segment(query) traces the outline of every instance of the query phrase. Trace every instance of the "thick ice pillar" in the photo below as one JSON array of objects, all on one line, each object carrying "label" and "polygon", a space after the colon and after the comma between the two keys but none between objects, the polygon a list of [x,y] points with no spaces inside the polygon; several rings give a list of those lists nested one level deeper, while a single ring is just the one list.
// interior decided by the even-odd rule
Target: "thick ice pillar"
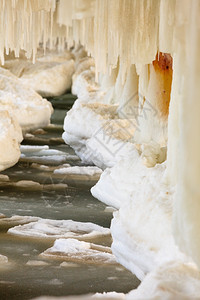
[{"label": "thick ice pillar", "polygon": [[[200,42],[200,23],[199,19],[200,9],[200,1],[196,0],[184,1],[177,7],[177,16],[180,22],[185,22],[179,28],[179,35],[177,59],[174,68],[179,74],[179,79],[175,87],[176,91],[173,95],[178,97],[173,101],[180,101],[180,107],[179,122],[179,126],[180,130],[178,143],[173,142],[174,149],[178,162],[177,166],[178,170],[177,174],[178,178],[177,192],[177,196],[174,203],[174,221],[175,237],[181,249],[193,258],[200,268],[200,215],[200,140],[199,136],[200,122],[200,62],[199,58]],[[169,132],[171,136],[175,133]],[[174,118],[175,124],[177,122]]]}]

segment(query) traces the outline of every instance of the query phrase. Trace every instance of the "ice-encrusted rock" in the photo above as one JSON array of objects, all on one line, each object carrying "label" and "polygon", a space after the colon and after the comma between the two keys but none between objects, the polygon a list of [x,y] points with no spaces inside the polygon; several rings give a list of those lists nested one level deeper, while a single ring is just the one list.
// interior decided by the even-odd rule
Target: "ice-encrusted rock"
[{"label": "ice-encrusted rock", "polygon": [[25,59],[11,59],[6,61],[4,67],[12,72],[16,76],[17,76],[22,83],[31,88],[40,94],[41,96],[46,97],[58,96],[61,95],[71,88],[72,80],[72,76],[74,72],[74,62],[73,55],[68,52],[61,54],[54,52],[53,53],[49,52],[46,56],[41,56],[37,59],[35,65]]},{"label": "ice-encrusted rock", "polygon": [[20,156],[20,150],[19,145],[23,138],[22,137],[22,132],[20,127],[15,117],[10,115],[8,111],[4,110],[1,110],[1,104],[0,106],[0,171],[1,171],[15,164],[18,160]]},{"label": "ice-encrusted rock", "polygon": [[0,109],[4,110],[8,110],[10,114],[14,116],[17,120],[23,131],[39,128],[45,126],[49,124],[51,115],[53,111],[51,104],[45,99],[44,99],[38,94],[35,91],[21,83],[19,79],[10,75],[9,71],[0,68]]}]

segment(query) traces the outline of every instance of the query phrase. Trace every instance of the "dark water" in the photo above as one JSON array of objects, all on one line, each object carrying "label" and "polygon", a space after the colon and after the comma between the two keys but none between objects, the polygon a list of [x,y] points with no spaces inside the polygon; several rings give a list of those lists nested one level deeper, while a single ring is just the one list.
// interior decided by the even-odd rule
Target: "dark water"
[{"label": "dark water", "polygon": [[[37,296],[43,295],[60,296],[75,295],[95,292],[114,291],[125,293],[138,286],[139,282],[134,275],[119,265],[98,265],[76,264],[73,263],[62,265],[63,259],[53,260],[49,260],[39,257],[39,254],[53,245],[52,241],[41,239],[31,239],[9,235],[6,231],[12,225],[7,224],[7,226],[0,227],[0,254],[7,256],[9,261],[8,264],[0,266],[0,300],[7,300],[12,299],[21,300],[30,299]],[[43,187],[37,190],[31,187],[26,189],[14,186],[1,185],[0,190],[0,212],[9,217],[13,215],[30,216],[35,216],[57,220],[62,219],[70,219],[83,222],[91,222],[109,228],[112,216],[112,212],[106,210],[106,206],[91,196],[90,187],[94,185],[97,179],[74,175],[75,176],[56,176],[50,168],[47,172],[38,168],[42,164],[38,164],[36,169],[30,160],[19,162],[17,165],[3,172],[3,174],[8,175],[12,183],[21,180],[31,180],[40,183]],[[52,149],[59,150],[73,156],[64,162],[73,165],[82,165],[81,161],[75,158],[75,154],[69,146],[65,145],[61,138],[62,132],[62,126],[66,111],[72,105],[74,98],[69,95],[65,95],[60,99],[50,99],[56,108],[52,118],[52,123],[58,125],[54,127],[44,128],[43,132],[36,131],[33,137],[28,136],[23,143],[25,145],[48,145]],[[96,241],[104,245],[111,245],[111,238],[107,237],[98,241]],[[40,261],[39,265],[31,265],[26,263],[29,261]],[[41,163],[51,167],[55,167],[56,163]],[[59,183],[64,184],[68,186],[56,187]],[[45,189],[44,185],[51,185],[51,188]]]}]

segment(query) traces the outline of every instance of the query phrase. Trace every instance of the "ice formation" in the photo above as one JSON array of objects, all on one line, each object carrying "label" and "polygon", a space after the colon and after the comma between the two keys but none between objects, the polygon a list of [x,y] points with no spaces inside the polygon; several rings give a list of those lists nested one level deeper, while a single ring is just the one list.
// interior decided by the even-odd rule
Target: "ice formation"
[{"label": "ice formation", "polygon": [[110,235],[110,229],[102,227],[98,225],[91,223],[76,222],[71,220],[57,220],[43,219],[39,218],[39,219],[28,224],[16,226],[11,228],[8,232],[11,234],[30,237],[37,238],[47,238],[51,239],[64,238],[75,238],[81,240],[91,240],[94,238]]},{"label": "ice formation", "polygon": [[18,160],[20,156],[20,153],[19,144],[22,140],[22,132],[20,127],[15,117],[10,115],[8,111],[2,110],[0,105],[0,171],[1,171],[15,164]]},{"label": "ice formation", "polygon": [[[63,137],[83,160],[105,169],[98,183],[92,190],[93,195],[102,201],[119,209],[114,215],[111,227],[113,242],[112,249],[118,261],[145,281],[138,290],[128,296],[131,300],[148,296],[148,287],[155,286],[150,298],[184,297],[191,299],[197,296],[200,284],[197,268],[193,263],[199,264],[198,217],[198,182],[199,178],[198,163],[190,157],[197,157],[198,147],[194,132],[198,126],[198,104],[193,104],[192,108],[194,120],[190,113],[191,100],[198,97],[199,64],[196,59],[199,45],[199,23],[197,15],[199,11],[199,1],[119,1],[95,1],[94,18],[82,16],[80,23],[89,29],[91,26],[90,22],[94,22],[94,33],[93,38],[76,29],[76,22],[72,28],[75,41],[78,34],[82,43],[95,59],[95,74],[92,79],[92,67],[89,58],[87,67],[88,73],[84,70],[73,78],[72,90],[78,95],[78,99],[72,109],[66,116]],[[165,281],[171,273],[177,278],[178,284],[173,286],[173,278],[167,285]],[[161,283],[166,290],[162,292],[159,288]],[[100,84],[93,89],[95,79]],[[168,270],[163,276],[159,277],[163,270]],[[184,288],[186,279],[189,288]],[[88,83],[85,82],[86,74],[88,74]],[[122,27],[120,20],[124,20]]]},{"label": "ice formation", "polygon": [[109,247],[105,247],[82,241],[79,241],[75,239],[69,239],[71,238],[67,239],[57,239],[52,247],[46,250],[42,253],[40,254],[42,257],[55,259],[57,258],[62,259],[66,261],[95,264],[116,264],[116,261],[114,255],[113,256]]},{"label": "ice formation", "polygon": [[[4,64],[4,48],[7,55],[13,49],[17,57],[23,49],[27,57],[36,60],[36,50],[41,41],[45,50],[47,46],[51,48],[57,44],[60,49],[64,48],[66,40],[69,46],[76,45],[73,55],[75,60],[72,90],[79,98],[65,118],[63,139],[72,146],[84,162],[92,163],[105,170],[96,186],[92,190],[93,195],[102,201],[119,209],[114,214],[111,229],[113,240],[112,250],[118,261],[144,281],[139,288],[123,298],[126,299],[158,298],[167,299],[190,299],[199,297],[200,284],[199,273],[200,262],[199,219],[199,143],[197,133],[199,126],[199,108],[198,104],[200,72],[200,62],[198,58],[200,43],[199,20],[200,0],[61,0],[57,2],[54,0],[44,1],[9,0],[0,2],[1,30],[0,59]],[[7,77],[7,82],[17,82],[13,75],[2,73],[1,78]],[[32,229],[29,224],[16,229],[25,233]],[[88,57],[79,44],[85,47]],[[46,65],[41,59],[40,63]]]},{"label": "ice formation", "polygon": [[44,99],[35,92],[30,88],[20,82],[18,78],[8,75],[8,76],[4,74],[4,69],[1,73],[2,67],[0,70],[0,107],[5,110],[8,110],[12,115],[16,117],[23,131],[25,131],[47,125],[49,124],[51,114],[53,110],[51,104]]},{"label": "ice formation", "polygon": [[4,67],[9,70],[18,77],[20,82],[26,86],[31,88],[41,95],[43,97],[47,97],[58,96],[63,94],[71,88],[71,79],[74,72],[74,59],[67,60],[64,55],[62,62],[60,55],[58,54],[57,62],[55,53],[54,55],[49,55],[47,60],[37,59],[36,63],[34,64],[31,62],[24,59],[20,59],[6,60]]},{"label": "ice formation", "polygon": [[88,166],[90,167],[82,167],[74,166],[72,167],[68,166],[66,167],[62,167],[54,171],[55,174],[74,174],[83,175],[92,176],[97,175],[97,176],[101,174],[102,172],[102,170],[100,168],[96,167]]}]

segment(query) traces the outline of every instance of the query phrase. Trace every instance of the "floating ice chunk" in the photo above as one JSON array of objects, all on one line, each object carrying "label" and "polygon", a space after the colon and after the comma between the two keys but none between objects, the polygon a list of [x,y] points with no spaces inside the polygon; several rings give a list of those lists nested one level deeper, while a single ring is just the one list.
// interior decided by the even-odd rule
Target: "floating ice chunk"
[{"label": "floating ice chunk", "polygon": [[59,265],[62,267],[70,268],[74,268],[80,266],[78,264],[64,261],[65,262],[63,262]]},{"label": "floating ice chunk", "polygon": [[41,189],[42,187],[43,186],[39,183],[34,181],[26,180],[22,180],[15,183],[12,183],[12,185],[25,189],[30,189],[30,187],[36,189]]},{"label": "floating ice chunk", "polygon": [[111,292],[105,293],[105,292],[102,294],[98,293],[94,294],[81,295],[77,296],[59,297],[60,298],[54,297],[44,296],[37,298],[33,299],[36,300],[97,300],[101,299],[112,300],[124,300],[126,299],[126,295],[122,293]]},{"label": "floating ice chunk", "polygon": [[40,146],[25,145],[21,145],[20,148],[21,153],[27,153],[31,152],[30,153],[34,152],[38,152],[42,150],[48,150],[49,148],[49,146],[48,145]]},{"label": "floating ice chunk", "polygon": [[51,171],[55,169],[55,167],[50,167],[46,165],[42,165],[35,163],[34,162],[31,166],[31,168],[37,169],[45,171]]},{"label": "floating ice chunk", "polygon": [[39,156],[41,155],[35,156],[37,155],[31,156],[26,156],[23,154],[21,154],[21,156],[20,161],[25,162],[32,162],[39,163],[44,164],[42,163],[51,164],[61,164],[67,161],[67,155],[49,155]]},{"label": "floating ice chunk", "polygon": [[57,220],[43,219],[39,219],[38,221],[23,225],[10,228],[8,232],[11,234],[36,238],[48,238],[52,239],[63,238],[75,238],[79,240],[89,240],[100,237],[110,235],[110,229],[102,227],[98,225],[91,223],[77,222],[70,220]]},{"label": "floating ice chunk", "polygon": [[26,265],[33,266],[43,266],[50,265],[48,263],[44,261],[34,260],[29,260],[26,264]]},{"label": "floating ice chunk", "polygon": [[0,264],[8,263],[8,258],[5,256],[0,254]]},{"label": "floating ice chunk", "polygon": [[6,175],[0,174],[0,182],[5,182],[9,181],[9,177]]},{"label": "floating ice chunk", "polygon": [[11,227],[19,225],[25,224],[36,221],[40,218],[36,217],[28,216],[21,216],[15,215],[11,217],[4,217],[0,218],[0,228]]},{"label": "floating ice chunk", "polygon": [[44,156],[65,155],[65,152],[58,150],[53,149],[49,149],[49,146],[20,146],[20,149],[23,155],[31,155],[29,156],[36,154],[34,155],[40,156]]},{"label": "floating ice chunk", "polygon": [[90,176],[99,175],[103,172],[102,171],[100,168],[91,166],[86,167],[80,166],[82,167],[76,166],[72,166],[74,167],[68,167],[57,169],[53,172],[56,174],[72,174],[85,175]]},{"label": "floating ice chunk", "polygon": [[106,206],[106,208],[104,210],[105,212],[112,213],[117,210],[115,208],[110,206]]},{"label": "floating ice chunk", "polygon": [[114,257],[110,252],[111,251],[109,247],[105,247],[86,242],[82,241],[79,241],[75,239],[59,239],[57,240],[56,240],[53,246],[42,253],[41,256],[53,258],[59,258],[63,259],[67,261],[71,261],[84,263],[101,264],[116,264],[116,261]]}]

